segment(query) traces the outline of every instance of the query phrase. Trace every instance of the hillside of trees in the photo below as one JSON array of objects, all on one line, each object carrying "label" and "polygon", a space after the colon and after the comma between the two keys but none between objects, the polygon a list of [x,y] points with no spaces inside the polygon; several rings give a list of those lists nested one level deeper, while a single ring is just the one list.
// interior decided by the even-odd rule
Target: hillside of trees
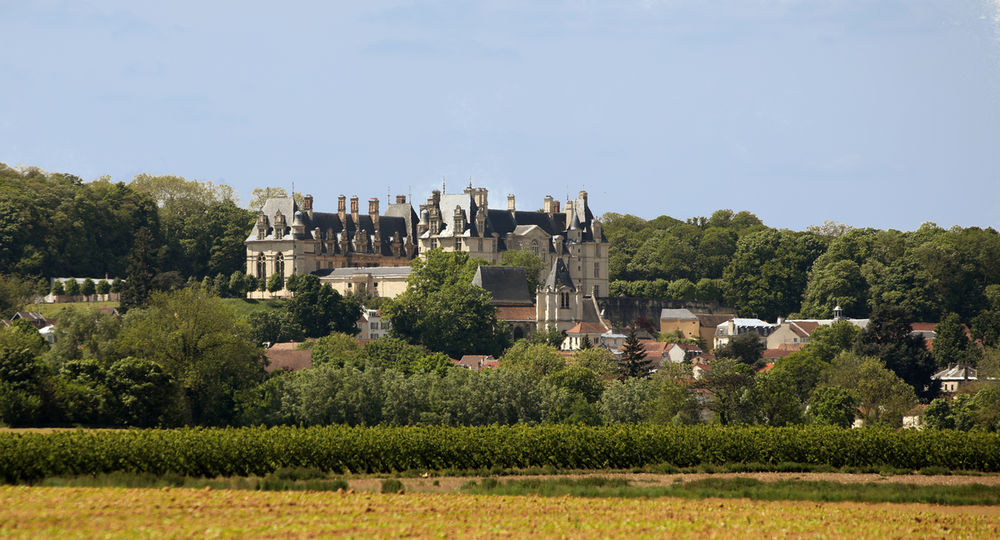
[{"label": "hillside of trees", "polygon": [[[716,301],[735,308],[740,315],[773,320],[780,316],[829,317],[838,303],[849,317],[864,318],[879,306],[898,306],[913,321],[939,321],[945,313],[956,313],[963,323],[971,325],[980,316],[982,328],[991,309],[988,286],[1000,284],[1000,237],[996,230],[973,227],[944,229],[928,222],[915,231],[856,229],[830,222],[802,231],[771,229],[752,213],[718,210],[710,216],[681,220],[666,216],[649,220],[615,213],[603,215],[604,231],[610,243],[609,267],[612,295]],[[173,286],[207,277],[220,281],[244,269],[245,239],[254,223],[254,211],[240,207],[231,187],[172,176],[139,175],[127,183],[101,178],[87,183],[70,174],[44,172],[36,168],[12,168],[0,163],[0,274],[34,283],[56,276],[125,277],[137,237],[144,228],[151,235],[141,241],[157,284]],[[0,288],[0,297],[20,294],[20,288],[9,284]],[[256,192],[249,208],[260,205],[270,187]]]},{"label": "hillside of trees", "polygon": [[915,231],[860,229],[829,223],[800,232],[769,228],[750,212],[719,211],[708,218],[694,218],[682,221],[664,215],[648,221],[635,216],[610,213],[603,215],[604,231],[610,243],[609,263],[612,295],[717,301],[734,307],[741,316],[756,316],[767,320],[794,315],[810,318],[829,318],[838,303],[849,317],[866,318],[879,306],[900,306],[911,320],[936,322],[947,312],[957,313],[965,323],[991,308],[986,288],[1000,283],[1000,236],[995,229],[953,227],[947,230],[928,222]]},{"label": "hillside of trees", "polygon": [[130,183],[111,182],[107,177],[88,182],[70,174],[48,173],[36,168],[14,169],[0,162],[0,274],[37,278],[66,277],[125,277],[129,255],[141,230],[150,231],[149,245],[156,271],[172,281],[230,274],[245,267],[245,240],[255,219],[254,212],[240,207],[231,187],[170,176],[138,175]]}]

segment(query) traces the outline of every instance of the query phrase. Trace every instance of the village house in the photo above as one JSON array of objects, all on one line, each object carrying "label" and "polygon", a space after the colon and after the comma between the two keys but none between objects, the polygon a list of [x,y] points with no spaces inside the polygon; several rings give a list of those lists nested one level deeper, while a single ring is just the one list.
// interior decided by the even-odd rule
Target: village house
[{"label": "village house", "polygon": [[931,380],[940,381],[942,392],[955,393],[970,384],[978,381],[978,374],[976,369],[964,364],[953,364],[933,374]]},{"label": "village house", "polygon": [[693,344],[669,343],[666,349],[666,355],[669,360],[674,363],[682,363],[690,360],[704,353],[699,346]]},{"label": "village house", "polygon": [[372,340],[388,336],[391,326],[390,319],[382,317],[380,311],[363,307],[357,325],[359,332],[356,336],[360,339]]},{"label": "village house", "polygon": [[755,332],[759,335],[762,343],[764,343],[766,339],[776,326],[756,318],[731,318],[717,326],[712,347],[716,350],[728,344],[732,338],[746,333]]}]

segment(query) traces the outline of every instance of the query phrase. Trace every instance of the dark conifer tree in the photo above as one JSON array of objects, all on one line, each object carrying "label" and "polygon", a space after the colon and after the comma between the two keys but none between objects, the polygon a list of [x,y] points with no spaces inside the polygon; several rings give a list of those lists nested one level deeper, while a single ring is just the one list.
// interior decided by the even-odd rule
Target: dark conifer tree
[{"label": "dark conifer tree", "polygon": [[129,257],[128,272],[122,288],[120,311],[125,312],[134,307],[142,306],[149,298],[152,288],[152,283],[156,273],[154,265],[155,255],[153,245],[153,236],[146,227],[141,227],[135,236],[133,247]]},{"label": "dark conifer tree", "polygon": [[644,377],[648,375],[651,362],[646,358],[646,354],[637,334],[636,327],[630,327],[624,344],[619,366],[622,380],[629,378],[640,377]]}]

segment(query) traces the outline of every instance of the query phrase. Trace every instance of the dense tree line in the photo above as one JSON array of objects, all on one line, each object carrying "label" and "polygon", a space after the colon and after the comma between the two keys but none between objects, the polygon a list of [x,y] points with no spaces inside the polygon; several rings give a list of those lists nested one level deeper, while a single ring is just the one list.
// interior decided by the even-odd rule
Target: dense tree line
[{"label": "dense tree line", "polygon": [[[695,218],[683,221],[664,216],[651,220],[611,213],[604,215],[604,231],[610,243],[609,265],[612,293],[632,296],[719,301],[735,307],[740,314],[772,320],[779,316],[799,315],[811,318],[830,318],[834,307],[840,305],[849,317],[866,318],[879,306],[897,306],[913,321],[938,321],[943,313],[956,313],[966,324],[982,313],[994,309],[986,291],[989,286],[1000,284],[1000,237],[996,230],[975,227],[943,229],[929,222],[915,231],[856,229],[829,223],[800,232],[767,228],[753,213],[719,210],[709,218]],[[994,332],[992,319],[980,321],[984,332]]]},{"label": "dense tree line", "polygon": [[239,207],[231,187],[170,176],[138,175],[130,183],[112,182],[106,176],[88,183],[70,174],[48,173],[36,168],[14,169],[0,163],[0,273],[36,278],[67,277],[125,277],[138,235],[144,230],[150,234],[144,241],[151,257],[151,265],[156,274],[173,273],[181,280],[209,275],[230,274],[245,267],[245,240],[253,224],[253,212]]}]

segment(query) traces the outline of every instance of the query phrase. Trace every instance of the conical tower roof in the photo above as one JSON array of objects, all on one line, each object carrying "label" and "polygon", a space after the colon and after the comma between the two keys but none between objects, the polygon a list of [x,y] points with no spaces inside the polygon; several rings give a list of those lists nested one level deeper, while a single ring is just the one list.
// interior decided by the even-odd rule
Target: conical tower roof
[{"label": "conical tower roof", "polygon": [[553,290],[561,286],[564,286],[575,292],[576,290],[568,268],[561,257],[554,262],[545,282],[545,287]]}]

